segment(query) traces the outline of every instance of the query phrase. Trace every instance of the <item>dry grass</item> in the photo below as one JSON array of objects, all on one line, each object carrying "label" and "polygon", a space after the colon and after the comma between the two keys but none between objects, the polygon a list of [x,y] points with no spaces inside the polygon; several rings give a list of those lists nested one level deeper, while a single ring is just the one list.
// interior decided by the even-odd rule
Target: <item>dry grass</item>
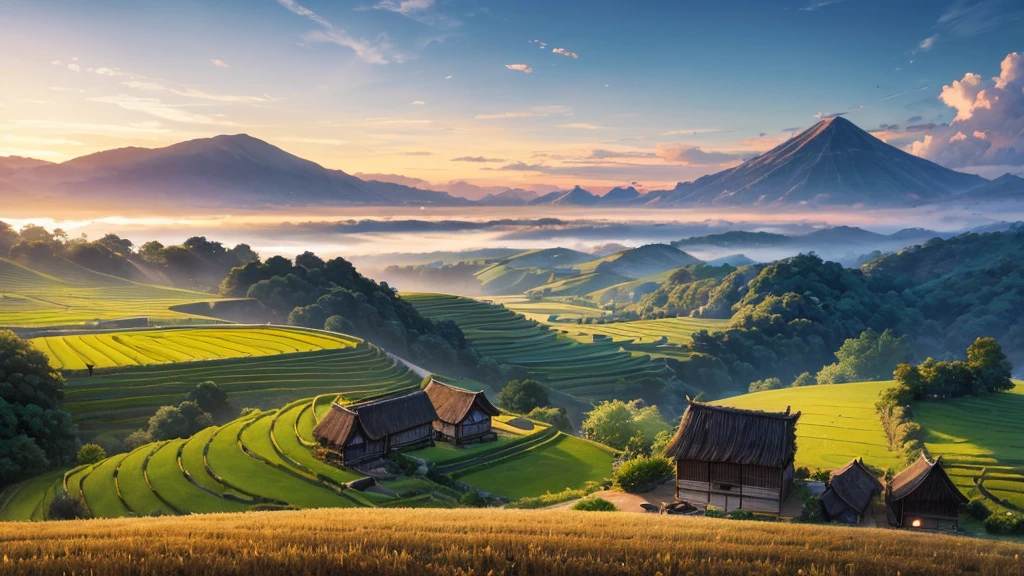
[{"label": "dry grass", "polygon": [[421,576],[435,574],[743,574],[861,575],[866,574],[982,574],[995,576],[1024,573],[1024,545],[885,530],[762,523],[617,513],[499,510],[390,510],[348,509],[305,511],[65,522],[0,524],[0,574],[396,574]]}]

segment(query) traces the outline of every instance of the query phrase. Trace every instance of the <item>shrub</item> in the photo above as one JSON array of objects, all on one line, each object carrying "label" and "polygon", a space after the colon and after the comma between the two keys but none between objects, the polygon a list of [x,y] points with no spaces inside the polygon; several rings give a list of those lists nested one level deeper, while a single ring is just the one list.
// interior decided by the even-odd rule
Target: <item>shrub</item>
[{"label": "shrub", "polygon": [[218,387],[217,384],[211,381],[206,381],[197,385],[187,396],[187,400],[197,403],[199,408],[205,412],[213,414],[223,414],[228,410],[229,406],[227,393]]},{"label": "shrub", "polygon": [[729,514],[729,518],[736,520],[750,520],[754,518],[754,513],[744,510],[736,510]]},{"label": "shrub", "polygon": [[799,480],[807,480],[810,476],[810,470],[806,467],[798,467],[794,473],[794,477]]},{"label": "shrub", "polygon": [[526,416],[530,419],[550,424],[559,430],[565,432],[572,432],[573,428],[564,407],[537,407],[530,411]]},{"label": "shrub", "polygon": [[713,506],[709,505],[706,509],[705,516],[711,518],[726,518],[726,512],[720,508]]},{"label": "shrub", "polygon": [[604,499],[593,496],[588,496],[575,503],[571,508],[572,510],[583,511],[613,512],[617,510],[616,506],[612,503]]},{"label": "shrub", "polygon": [[459,503],[465,506],[474,507],[483,507],[487,506],[487,501],[477,490],[470,490],[462,495],[459,500]]},{"label": "shrub", "polygon": [[987,532],[994,534],[1012,534],[1024,531],[1024,519],[1018,514],[1008,513],[994,514],[990,515],[984,522],[985,527]]},{"label": "shrub", "polygon": [[104,449],[97,444],[84,444],[77,454],[77,461],[79,465],[93,464],[97,463],[106,458],[106,453]]},{"label": "shrub", "polygon": [[126,437],[123,442],[125,449],[132,450],[149,443],[153,441],[152,437],[147,430],[139,429]]},{"label": "shrub", "polygon": [[539,382],[529,379],[524,380],[512,380],[502,388],[498,396],[498,403],[510,410],[523,414],[527,414],[537,407],[548,406],[550,402],[547,391]]},{"label": "shrub", "polygon": [[782,384],[780,379],[774,377],[756,381],[750,383],[748,390],[751,393],[770,390],[774,390],[782,388]]},{"label": "shrub", "polygon": [[803,387],[817,384],[815,377],[808,372],[803,372],[792,382],[791,387]]},{"label": "shrub", "polygon": [[980,496],[972,499],[969,502],[965,507],[968,514],[972,517],[978,520],[983,521],[992,515],[992,511],[985,505],[985,498]]},{"label": "shrub", "polygon": [[830,477],[830,471],[828,470],[818,468],[808,477],[812,480],[822,482],[827,482]]},{"label": "shrub", "polygon": [[90,518],[90,514],[82,497],[72,498],[66,491],[62,491],[55,496],[48,509],[48,518],[52,520],[69,520]]},{"label": "shrub", "polygon": [[672,473],[672,466],[669,460],[661,457],[649,457],[630,460],[623,463],[615,472],[614,480],[616,485],[628,492],[635,492],[647,487],[651,486]]},{"label": "shrub", "polygon": [[239,414],[239,418],[245,417],[255,413],[259,413],[259,409],[254,407],[245,407],[240,410]]}]

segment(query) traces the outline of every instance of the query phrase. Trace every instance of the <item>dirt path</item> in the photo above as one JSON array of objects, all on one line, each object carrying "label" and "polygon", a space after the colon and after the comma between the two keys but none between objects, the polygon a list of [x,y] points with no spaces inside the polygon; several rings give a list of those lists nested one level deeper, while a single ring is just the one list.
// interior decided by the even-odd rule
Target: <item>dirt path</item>
[{"label": "dirt path", "polygon": [[[666,483],[649,492],[641,494],[632,494],[617,490],[607,490],[594,493],[593,496],[599,497],[613,503],[619,511],[641,513],[645,512],[640,505],[645,503],[654,505],[659,507],[666,503],[674,501],[675,495],[672,483]],[[579,500],[573,500],[553,506],[550,509],[568,509]]]}]

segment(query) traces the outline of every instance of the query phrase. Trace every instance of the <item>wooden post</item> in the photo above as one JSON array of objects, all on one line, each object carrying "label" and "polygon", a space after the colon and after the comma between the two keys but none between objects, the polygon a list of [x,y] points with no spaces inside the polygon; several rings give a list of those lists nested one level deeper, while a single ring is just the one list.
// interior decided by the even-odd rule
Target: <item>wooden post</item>
[{"label": "wooden post", "polygon": [[740,484],[739,505],[739,509],[743,509],[743,496],[744,474],[744,469],[742,464],[740,464]]},{"label": "wooden post", "polygon": [[[781,516],[782,514],[783,500],[783,496],[785,492],[785,467],[780,470],[780,484],[778,490],[778,500],[779,504],[778,509],[778,515]],[[788,413],[788,407],[787,410]]]},{"label": "wooden post", "polygon": [[679,472],[680,468],[680,461],[677,457],[676,462],[676,471],[675,478],[676,476],[675,491],[675,499],[678,503],[679,499],[679,487],[678,485],[680,480],[680,476]]}]

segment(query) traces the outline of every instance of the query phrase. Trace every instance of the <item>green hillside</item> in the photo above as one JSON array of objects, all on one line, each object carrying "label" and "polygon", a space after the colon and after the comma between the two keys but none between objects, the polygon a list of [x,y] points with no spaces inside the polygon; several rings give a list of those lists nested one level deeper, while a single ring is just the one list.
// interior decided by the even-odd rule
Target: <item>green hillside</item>
[{"label": "green hillside", "polygon": [[85,370],[88,364],[98,368],[174,363],[238,357],[253,357],[354,347],[359,343],[358,339],[335,334],[289,327],[247,326],[216,326],[91,333],[38,337],[30,340],[32,345],[49,356],[51,364],[56,368],[67,370]]},{"label": "green hillside", "polygon": [[171,306],[216,299],[207,294],[172,288],[142,284],[93,271],[58,257],[50,262],[39,264],[31,269],[0,258],[0,326],[57,326],[81,324],[89,321],[141,316],[163,321],[182,321],[195,316],[170,310]]},{"label": "green hillside", "polygon": [[652,360],[644,355],[635,356],[620,349],[619,345],[609,342],[583,344],[529,320],[506,308],[462,297],[434,294],[408,294],[402,296],[430,319],[455,321],[478,351],[499,361],[522,367],[531,375],[555,390],[583,399],[606,399],[626,392],[616,386],[621,378],[627,386],[652,378],[672,379],[674,374],[662,362]]},{"label": "green hillside", "polygon": [[200,382],[211,380],[228,394],[230,402],[237,408],[252,407],[269,409],[308,395],[333,393],[354,400],[416,386],[421,379],[368,343],[356,346],[315,352],[125,368],[90,378],[84,375],[70,377],[63,407],[73,415],[84,438],[115,437],[145,426],[148,419],[160,406],[178,404]]},{"label": "green hillside", "polygon": [[536,287],[528,292],[550,297],[582,296],[630,281],[629,277],[622,276],[615,274],[608,274],[596,272],[591,272],[563,279]]},{"label": "green hillside", "polygon": [[585,274],[595,272],[617,275],[632,279],[655,275],[665,271],[699,263],[698,259],[676,248],[663,244],[652,244],[626,250],[578,265],[576,268]]}]

